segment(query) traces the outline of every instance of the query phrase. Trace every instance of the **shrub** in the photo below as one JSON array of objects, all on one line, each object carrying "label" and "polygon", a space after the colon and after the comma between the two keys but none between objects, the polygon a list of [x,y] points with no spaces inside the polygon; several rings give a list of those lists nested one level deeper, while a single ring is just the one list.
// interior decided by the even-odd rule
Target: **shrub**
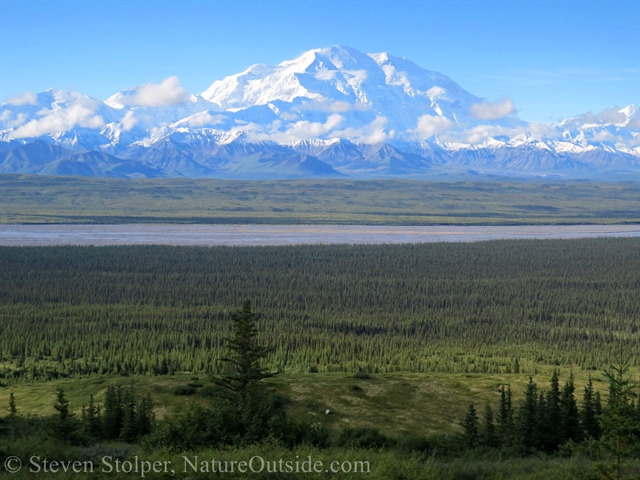
[{"label": "shrub", "polygon": [[197,391],[192,386],[186,385],[180,385],[175,388],[173,394],[177,396],[182,396],[191,395],[195,393]]},{"label": "shrub", "polygon": [[432,451],[432,447],[426,437],[418,435],[408,435],[404,436],[397,440],[397,448],[401,451],[405,453],[412,453],[416,452],[425,453]]},{"label": "shrub", "polygon": [[335,444],[340,447],[376,449],[384,448],[392,446],[393,442],[379,431],[377,428],[347,428],[342,430]]}]

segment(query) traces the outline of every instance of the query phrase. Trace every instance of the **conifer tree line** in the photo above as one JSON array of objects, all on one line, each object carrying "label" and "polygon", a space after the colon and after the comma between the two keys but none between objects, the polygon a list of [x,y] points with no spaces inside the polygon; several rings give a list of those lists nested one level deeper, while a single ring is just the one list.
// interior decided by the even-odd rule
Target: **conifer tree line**
[{"label": "conifer tree line", "polygon": [[138,399],[135,394],[135,389],[133,385],[125,389],[120,386],[108,386],[105,394],[104,405],[96,405],[92,394],[89,398],[88,405],[83,406],[81,417],[77,418],[71,411],[63,389],[59,388],[56,394],[56,402],[53,407],[57,413],[50,428],[51,437],[66,443],[79,445],[104,440],[118,440],[130,443],[136,443],[144,436],[151,432],[155,421],[154,407],[150,396],[144,396]]},{"label": "conifer tree line", "polygon": [[[601,441],[603,434],[603,427],[616,409],[616,400],[619,396],[619,387],[615,382],[610,382],[608,403],[603,407],[599,392],[594,390],[593,383],[590,378],[582,393],[582,401],[578,404],[572,373],[561,388],[557,370],[551,378],[548,390],[540,390],[531,376],[522,401],[516,408],[512,403],[511,385],[500,386],[500,401],[494,415],[494,408],[487,403],[481,416],[474,404],[470,405],[461,423],[464,444],[468,448],[485,447],[510,449],[520,454],[529,455],[539,452],[550,454],[557,452],[559,448],[569,442],[576,444],[586,441]],[[640,403],[632,396],[627,396],[624,401],[629,420],[635,424],[631,432],[640,448]]]},{"label": "conifer tree line", "polygon": [[404,245],[255,247],[176,247],[152,246],[88,247],[0,247],[0,382],[96,375],[170,375],[176,372],[215,374],[222,370],[222,341],[231,331],[230,311],[250,297],[260,314],[256,321],[266,343],[274,347],[266,359],[270,369],[285,372],[394,372],[535,373],[536,364],[572,365],[580,369],[603,370],[621,341],[625,350],[640,359],[640,337],[635,320],[640,316],[640,238],[570,240],[532,240]]}]

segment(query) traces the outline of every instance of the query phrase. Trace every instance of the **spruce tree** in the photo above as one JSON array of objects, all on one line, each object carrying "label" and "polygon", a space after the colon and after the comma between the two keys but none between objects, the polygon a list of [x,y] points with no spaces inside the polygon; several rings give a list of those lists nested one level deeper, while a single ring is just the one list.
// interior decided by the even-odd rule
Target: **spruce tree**
[{"label": "spruce tree", "polygon": [[591,377],[589,376],[588,384],[585,386],[582,407],[580,413],[580,420],[585,438],[600,439],[601,431],[597,416],[594,391]]},{"label": "spruce tree", "polygon": [[594,408],[596,416],[596,419],[598,419],[598,425],[600,425],[599,420],[603,412],[602,402],[601,399],[600,392],[596,390],[594,397]]},{"label": "spruce tree", "polygon": [[471,404],[468,409],[464,419],[461,425],[463,428],[463,439],[466,447],[470,449],[474,448],[478,445],[480,437],[479,432],[479,425],[477,413],[473,404]]},{"label": "spruce tree", "polygon": [[149,394],[141,399],[138,407],[137,424],[137,432],[140,438],[141,437],[150,433],[153,427],[154,420],[153,405],[151,398]]},{"label": "spruce tree", "polygon": [[560,399],[559,374],[557,370],[554,370],[550,383],[550,389],[547,394],[547,416],[550,427],[548,433],[545,443],[547,451],[556,451],[561,442],[560,435],[562,420],[560,405]]},{"label": "spruce tree", "polygon": [[500,402],[497,421],[498,431],[498,435],[500,442],[503,447],[508,447],[512,446],[514,437],[514,415],[511,398],[512,398],[510,384],[505,391],[505,385],[501,385],[500,392]]},{"label": "spruce tree", "polygon": [[496,433],[496,428],[494,422],[493,415],[493,411],[490,404],[488,402],[485,407],[484,416],[483,435],[483,444],[488,447],[497,447],[499,442],[498,441],[498,437]]},{"label": "spruce tree", "polygon": [[56,395],[56,403],[53,408],[57,410],[58,414],[53,424],[51,434],[55,439],[65,442],[72,443],[76,437],[77,426],[74,421],[74,414],[70,412],[68,400],[64,397],[64,391],[62,388],[58,388]]},{"label": "spruce tree", "polygon": [[561,396],[561,429],[559,437],[560,445],[570,440],[578,443],[581,439],[580,416],[576,400],[574,395],[575,387],[573,374],[571,373],[563,388]]},{"label": "spruce tree", "polygon": [[531,376],[525,394],[525,399],[520,408],[517,425],[518,437],[518,444],[523,453],[531,453],[538,447],[538,421],[537,408],[538,402],[537,387]]},{"label": "spruce tree", "polygon": [[86,407],[84,422],[83,421],[84,432],[88,435],[96,439],[102,437],[102,429],[101,420],[98,409],[95,405],[93,394],[91,394],[89,400],[89,404],[87,408]]},{"label": "spruce tree", "polygon": [[549,414],[546,401],[546,396],[544,392],[540,392],[538,400],[537,415],[537,439],[536,437],[537,448],[548,453],[554,452],[549,440],[550,436],[552,430],[557,427],[550,424],[549,419]]},{"label": "spruce tree", "polygon": [[137,417],[137,405],[135,399],[135,394],[134,387],[132,384],[131,386],[124,395],[123,402],[123,409],[122,426],[120,432],[120,439],[128,443],[132,443],[136,441],[138,437],[137,426],[138,428]]},{"label": "spruce tree", "polygon": [[246,299],[241,310],[232,314],[233,325],[233,337],[227,341],[227,355],[221,359],[226,363],[227,372],[215,380],[219,385],[244,398],[247,393],[259,389],[263,380],[276,375],[260,364],[272,350],[257,343],[258,332],[255,323],[255,315],[251,310],[251,302]]},{"label": "spruce tree", "polygon": [[120,387],[108,386],[106,392],[105,396],[103,420],[103,426],[104,438],[110,440],[114,440],[119,438],[123,423],[124,411],[122,401],[122,393]]},{"label": "spruce tree", "polygon": [[18,414],[14,394],[15,393],[11,392],[9,398],[9,409],[8,407],[9,415],[9,420],[11,432],[11,436],[14,441],[17,436],[18,426],[17,427]]},{"label": "spruce tree", "polygon": [[635,396],[636,385],[629,379],[630,357],[610,366],[604,373],[609,383],[609,398],[605,409],[599,417],[600,426],[602,430],[601,443],[611,460],[611,464],[601,464],[597,466],[601,474],[609,478],[621,478],[628,458],[635,452],[640,441],[636,434],[638,427],[632,402]]}]

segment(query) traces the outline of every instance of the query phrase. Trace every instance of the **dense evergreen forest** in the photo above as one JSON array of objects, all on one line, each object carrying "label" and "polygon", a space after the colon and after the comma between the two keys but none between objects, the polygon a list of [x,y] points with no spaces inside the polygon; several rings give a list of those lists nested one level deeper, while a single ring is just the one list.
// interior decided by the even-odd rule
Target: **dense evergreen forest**
[{"label": "dense evergreen forest", "polygon": [[220,372],[223,339],[230,335],[230,315],[247,297],[254,302],[262,342],[275,348],[266,359],[270,368],[284,372],[512,372],[535,373],[537,365],[572,365],[579,369],[601,370],[607,367],[614,351],[622,348],[637,361],[640,348],[637,321],[640,311],[640,239],[634,238],[568,240],[532,240],[404,245],[259,247],[2,247],[0,256],[0,381],[5,382],[102,374],[168,374],[184,371],[209,374]]}]

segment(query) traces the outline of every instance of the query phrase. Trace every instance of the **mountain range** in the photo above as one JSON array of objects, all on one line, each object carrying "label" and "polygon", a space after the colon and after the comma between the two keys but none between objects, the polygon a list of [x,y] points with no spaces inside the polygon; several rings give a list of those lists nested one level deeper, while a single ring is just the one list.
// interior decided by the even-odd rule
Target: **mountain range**
[{"label": "mountain range", "polygon": [[350,47],[336,46],[312,50],[276,66],[254,65],[243,72],[218,80],[198,96],[185,91],[176,77],[123,90],[103,102],[79,93],[52,89],[37,94],[29,93],[11,98],[0,107],[0,173],[129,177],[302,178],[318,177],[361,178],[403,176],[413,178],[442,178],[472,175],[553,176],[564,178],[627,179],[640,170],[640,116],[635,105],[578,115],[554,125],[528,123],[518,118],[512,101],[507,98],[492,102],[471,94],[445,75],[424,69],[409,60],[384,53],[364,54]]}]

